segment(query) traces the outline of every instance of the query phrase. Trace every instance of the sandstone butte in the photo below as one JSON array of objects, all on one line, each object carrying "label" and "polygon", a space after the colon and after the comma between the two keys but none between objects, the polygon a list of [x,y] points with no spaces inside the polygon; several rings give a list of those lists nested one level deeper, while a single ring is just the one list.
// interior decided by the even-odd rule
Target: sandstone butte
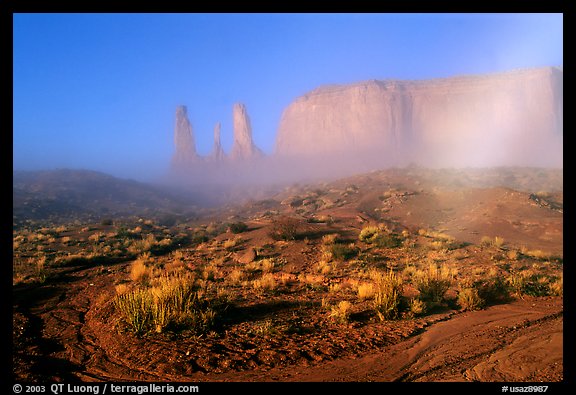
[{"label": "sandstone butte", "polygon": [[[344,85],[333,85],[320,87],[296,99],[283,112],[278,129],[274,153],[266,158],[285,163],[304,163],[325,158],[322,164],[333,163],[353,167],[366,162],[370,168],[386,166],[400,166],[412,163],[424,166],[456,167],[481,166],[535,166],[562,167],[563,127],[563,68],[545,67],[484,75],[472,75],[424,80],[374,80]],[[253,142],[251,124],[244,105],[236,104],[233,109],[234,123],[234,145],[227,159],[219,146],[219,127],[215,138],[215,157],[232,162],[263,159],[264,155]],[[173,164],[186,167],[201,160],[192,147],[194,140],[189,122],[181,118],[187,114],[179,107],[176,113],[176,151],[173,158]]]}]

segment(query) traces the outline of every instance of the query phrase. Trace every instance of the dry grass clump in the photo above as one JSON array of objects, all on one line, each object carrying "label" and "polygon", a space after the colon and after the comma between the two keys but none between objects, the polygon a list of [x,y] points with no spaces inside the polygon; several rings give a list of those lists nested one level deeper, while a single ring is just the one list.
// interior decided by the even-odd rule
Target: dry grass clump
[{"label": "dry grass clump", "polygon": [[252,284],[256,292],[261,293],[273,291],[277,288],[277,283],[275,278],[272,273],[264,273],[261,278],[253,280]]},{"label": "dry grass clump", "polygon": [[358,298],[361,300],[366,300],[374,297],[376,290],[373,283],[363,283],[358,285],[357,292]]},{"label": "dry grass clump", "polygon": [[367,226],[363,228],[362,229],[359,234],[359,240],[367,243],[371,243],[375,241],[376,238],[380,232],[380,229],[376,226]]},{"label": "dry grass clump", "polygon": [[236,237],[232,239],[228,239],[223,242],[223,248],[227,250],[232,250],[234,249],[241,244],[242,240],[241,237]]},{"label": "dry grass clump", "polygon": [[483,236],[481,239],[481,245],[499,248],[502,248],[504,244],[504,238],[497,236],[493,238],[492,238],[488,236]]},{"label": "dry grass clump", "polygon": [[244,281],[246,277],[246,273],[240,268],[234,268],[230,273],[227,278],[229,282],[233,285],[240,285]]},{"label": "dry grass clump", "polygon": [[297,278],[299,282],[310,287],[314,289],[317,289],[323,287],[326,280],[326,277],[322,275],[317,275],[306,273],[300,273]]},{"label": "dry grass clump", "polygon": [[331,273],[335,270],[336,266],[337,265],[333,262],[328,262],[324,260],[320,260],[314,267],[316,272],[321,274],[323,275],[327,275]]},{"label": "dry grass clump", "polygon": [[329,234],[323,235],[321,239],[321,243],[324,245],[330,245],[335,244],[338,240],[340,236],[341,235],[334,233],[336,234]]},{"label": "dry grass clump", "polygon": [[151,269],[147,265],[150,261],[150,253],[143,253],[131,264],[130,269],[130,277],[133,281],[138,282],[143,282],[149,279],[151,273]]},{"label": "dry grass clump", "polygon": [[458,303],[461,309],[466,311],[479,310],[484,307],[485,302],[480,296],[477,288],[471,287],[461,289],[458,293]]},{"label": "dry grass clump", "polygon": [[523,255],[531,257],[540,260],[545,260],[553,258],[551,253],[540,250],[529,250],[525,247],[522,247],[521,252]]},{"label": "dry grass clump", "polygon": [[445,295],[451,284],[455,274],[453,270],[444,265],[440,267],[434,263],[431,263],[426,271],[419,270],[415,274],[414,279],[416,287],[420,294],[420,299],[426,303],[428,308],[433,308],[442,304]]},{"label": "dry grass clump", "polygon": [[[139,254],[150,251],[154,247],[158,244],[155,235],[150,233],[141,239],[137,239],[132,241],[130,246],[127,248],[128,252],[135,254]],[[142,228],[138,227],[135,229],[139,229],[139,232],[134,232],[140,234]]]},{"label": "dry grass clump", "polygon": [[276,266],[276,261],[272,258],[265,258],[260,261],[260,267],[263,273],[269,273],[273,272]]},{"label": "dry grass clump", "polygon": [[381,225],[382,226],[367,226],[362,229],[359,234],[359,240],[368,244],[370,244],[380,248],[394,248],[400,246],[402,243],[401,237],[396,234],[389,231],[385,226]]},{"label": "dry grass clump", "polygon": [[327,250],[324,252],[327,252],[326,257],[330,257],[333,259],[340,261],[346,261],[354,257],[358,254],[358,249],[353,243],[345,244],[336,243],[328,246]]},{"label": "dry grass clump", "polygon": [[117,288],[117,296],[114,302],[115,306],[121,314],[129,329],[139,335],[149,332],[163,332],[168,329],[177,330],[187,330],[197,333],[205,333],[213,324],[216,316],[216,312],[212,305],[217,305],[213,301],[208,299],[205,292],[201,290],[191,275],[181,276],[162,276],[153,280],[154,285],[149,287],[138,287],[132,291],[128,291],[122,287]]},{"label": "dry grass clump", "polygon": [[415,317],[420,316],[426,313],[427,307],[426,309],[426,304],[419,298],[413,298],[408,301],[409,316]]},{"label": "dry grass clump", "polygon": [[506,283],[510,288],[512,293],[516,296],[522,298],[526,295],[533,296],[541,296],[556,295],[558,296],[563,294],[563,278],[561,277],[557,278],[539,273],[533,269],[525,270],[511,273],[506,279]]},{"label": "dry grass clump", "polygon": [[375,284],[376,291],[374,292],[373,307],[378,317],[381,321],[393,319],[397,318],[399,315],[399,309],[403,285],[402,284],[402,278],[391,270],[387,273],[375,270],[371,272],[371,277]]},{"label": "dry grass clump", "polygon": [[556,296],[563,296],[563,276],[561,273],[560,276],[549,284],[549,290],[551,295]]},{"label": "dry grass clump", "polygon": [[330,316],[332,319],[339,323],[344,324],[348,323],[352,307],[352,305],[349,301],[343,300],[336,305],[331,307]]}]

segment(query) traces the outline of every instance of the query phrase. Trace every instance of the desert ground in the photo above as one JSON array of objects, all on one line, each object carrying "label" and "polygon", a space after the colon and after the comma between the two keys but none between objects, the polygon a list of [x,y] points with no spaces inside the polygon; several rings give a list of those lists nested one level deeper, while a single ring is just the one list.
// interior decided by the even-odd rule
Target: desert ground
[{"label": "desert ground", "polygon": [[16,380],[87,381],[366,381],[563,382],[563,208],[562,171],[516,168],[493,170],[438,170],[406,168],[382,170],[333,181],[289,185],[266,198],[197,210],[193,216],[167,221],[144,215],[63,221],[18,221],[13,232],[13,374]]}]

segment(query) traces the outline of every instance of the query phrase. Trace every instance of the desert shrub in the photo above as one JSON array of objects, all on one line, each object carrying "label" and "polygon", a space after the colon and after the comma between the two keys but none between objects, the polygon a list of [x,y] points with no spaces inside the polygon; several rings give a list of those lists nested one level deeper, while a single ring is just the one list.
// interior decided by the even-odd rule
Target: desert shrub
[{"label": "desert shrub", "polygon": [[272,291],[276,289],[277,285],[274,275],[270,273],[266,273],[262,275],[262,277],[253,281],[253,287],[257,292],[262,293],[266,291]]},{"label": "desert shrub", "polygon": [[551,295],[556,296],[562,296],[563,294],[563,276],[561,275],[560,277],[551,282],[549,286],[550,292]]},{"label": "desert shrub", "polygon": [[140,289],[116,296],[115,305],[123,316],[130,329],[137,334],[141,334],[147,331],[151,323],[152,295],[147,290]]},{"label": "desert shrub", "polygon": [[398,247],[402,245],[402,240],[397,234],[393,233],[380,233],[373,242],[373,244],[380,248],[394,248]]},{"label": "desert shrub", "polygon": [[326,261],[322,260],[315,265],[315,268],[316,272],[321,274],[326,275],[330,274],[333,270],[334,269],[333,265]]},{"label": "desert shrub", "polygon": [[394,248],[400,246],[402,243],[400,236],[396,234],[389,231],[383,227],[367,226],[362,229],[359,235],[359,240],[364,242],[375,246],[381,248]]},{"label": "desert shrub", "polygon": [[241,239],[237,238],[233,239],[228,239],[224,241],[223,242],[223,247],[228,250],[232,250],[236,247],[238,246],[241,241]]},{"label": "desert shrub", "polygon": [[541,250],[526,250],[526,248],[523,252],[524,255],[537,259],[542,260],[552,259],[552,254]]},{"label": "desert shrub", "polygon": [[481,244],[485,246],[489,246],[493,247],[500,248],[504,245],[504,238],[497,236],[493,238],[492,238],[488,236],[483,236],[481,239]]},{"label": "desert shrub", "polygon": [[362,300],[368,299],[374,297],[376,291],[374,285],[371,283],[364,283],[358,285],[357,294],[359,299]]},{"label": "desert shrub", "polygon": [[196,286],[192,277],[184,276],[169,277],[161,278],[157,285],[150,290],[153,296],[152,316],[154,331],[161,332],[169,327],[190,329],[197,333],[203,333],[212,326],[215,316],[215,312],[206,302]]},{"label": "desert shrub", "polygon": [[327,234],[322,236],[321,241],[323,245],[329,245],[334,244],[338,241],[339,237],[339,234],[333,233],[335,234]]},{"label": "desert shrub", "polygon": [[264,258],[258,263],[260,263],[260,267],[263,273],[265,273],[272,272],[276,266],[276,262],[275,262],[274,258]]},{"label": "desert shrub", "polygon": [[417,298],[411,298],[408,304],[409,312],[411,316],[420,316],[426,313],[426,304],[421,299]]},{"label": "desert shrub", "polygon": [[358,254],[358,250],[354,244],[348,244],[350,245],[344,244],[336,243],[331,245],[330,245],[328,250],[332,255],[333,258],[337,260],[344,261],[348,260],[354,257]]},{"label": "desert shrub", "polygon": [[245,272],[241,269],[240,268],[236,268],[231,271],[227,278],[232,284],[237,285],[241,284],[243,280],[244,280],[246,276]]},{"label": "desert shrub", "polygon": [[379,232],[379,228],[375,226],[366,226],[360,231],[359,238],[360,241],[368,243],[372,243],[378,234]]},{"label": "desert shrub", "polygon": [[452,281],[453,275],[448,267],[445,266],[439,267],[435,264],[430,264],[427,271],[418,271],[415,275],[415,283],[416,287],[420,293],[420,299],[426,303],[429,308],[434,308],[442,303],[446,292],[449,288]]},{"label": "desert shrub", "polygon": [[154,234],[150,233],[146,235],[146,236],[139,240],[134,240],[132,244],[128,247],[128,251],[134,254],[137,254],[149,251],[155,247],[158,243]]},{"label": "desert shrub", "polygon": [[236,234],[244,232],[248,229],[248,225],[246,223],[242,222],[236,222],[229,225],[229,228],[232,233]]},{"label": "desert shrub", "polygon": [[150,274],[150,269],[146,266],[150,259],[150,253],[144,253],[139,256],[130,266],[130,277],[133,281],[138,282],[144,282],[149,278]]},{"label": "desert shrub", "polygon": [[113,220],[110,218],[106,218],[102,219],[100,223],[104,226],[108,226],[113,225]]},{"label": "desert shrub", "polygon": [[534,296],[545,296],[555,294],[563,287],[561,281],[559,284],[551,283],[551,278],[534,272],[531,270],[525,270],[527,271],[513,273],[507,277],[506,281],[509,285],[516,296],[521,297],[525,295]]},{"label": "desert shrub", "polygon": [[474,285],[478,292],[480,299],[484,301],[484,305],[489,305],[501,303],[508,301],[510,297],[510,288],[502,276],[494,275],[485,279],[475,282]]},{"label": "desert shrub", "polygon": [[201,244],[206,242],[210,240],[209,239],[207,232],[203,230],[197,230],[195,231],[194,231],[190,238],[191,243],[195,245]]},{"label": "desert shrub", "polygon": [[168,329],[179,330],[188,330],[197,334],[206,332],[214,324],[216,313],[212,305],[217,306],[215,302],[207,299],[196,284],[193,278],[189,276],[174,276],[157,278],[153,287],[138,288],[130,292],[126,292],[118,295],[115,300],[115,306],[122,315],[129,329],[138,335],[153,331],[162,332]]},{"label": "desert shrub", "polygon": [[283,240],[287,241],[291,240],[295,240],[298,235],[299,224],[300,222],[298,219],[285,216],[281,216],[283,217],[275,218],[272,222],[272,226],[271,230],[269,234],[274,240]]},{"label": "desert shrub", "polygon": [[352,306],[351,302],[343,300],[345,301],[341,301],[336,305],[331,307],[330,317],[336,321],[343,324],[348,323]]},{"label": "desert shrub", "polygon": [[314,216],[307,219],[307,222],[310,223],[325,223],[329,225],[333,224],[334,223],[334,219],[329,215],[321,215],[319,216]]},{"label": "desert shrub", "polygon": [[401,300],[402,287],[402,278],[391,270],[387,273],[376,271],[372,272],[371,276],[375,283],[376,291],[374,295],[373,304],[374,310],[381,321],[393,319],[397,318],[399,315],[399,308]]},{"label": "desert shrub", "polygon": [[497,236],[495,236],[492,244],[496,247],[499,248],[501,248],[504,244],[504,238]]},{"label": "desert shrub", "polygon": [[477,289],[472,287],[468,287],[460,290],[458,294],[458,303],[462,310],[478,310],[484,307],[484,300],[480,297]]}]

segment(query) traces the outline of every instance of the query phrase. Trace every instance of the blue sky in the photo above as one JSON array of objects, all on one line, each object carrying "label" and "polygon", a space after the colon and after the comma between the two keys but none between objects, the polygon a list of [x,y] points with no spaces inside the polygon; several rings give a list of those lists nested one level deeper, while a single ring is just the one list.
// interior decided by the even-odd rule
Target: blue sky
[{"label": "blue sky", "polygon": [[13,163],[15,169],[85,168],[102,171],[118,176],[146,180],[160,176],[168,168],[173,149],[174,114],[177,105],[187,105],[199,153],[206,154],[211,150],[215,122],[222,122],[222,144],[228,153],[232,144],[232,105],[237,102],[244,102],[251,118],[255,143],[268,154],[273,152],[276,132],[282,112],[295,98],[321,85],[347,83],[373,79],[422,79],[504,71],[512,69],[563,64],[563,14],[14,14],[13,41]]}]

